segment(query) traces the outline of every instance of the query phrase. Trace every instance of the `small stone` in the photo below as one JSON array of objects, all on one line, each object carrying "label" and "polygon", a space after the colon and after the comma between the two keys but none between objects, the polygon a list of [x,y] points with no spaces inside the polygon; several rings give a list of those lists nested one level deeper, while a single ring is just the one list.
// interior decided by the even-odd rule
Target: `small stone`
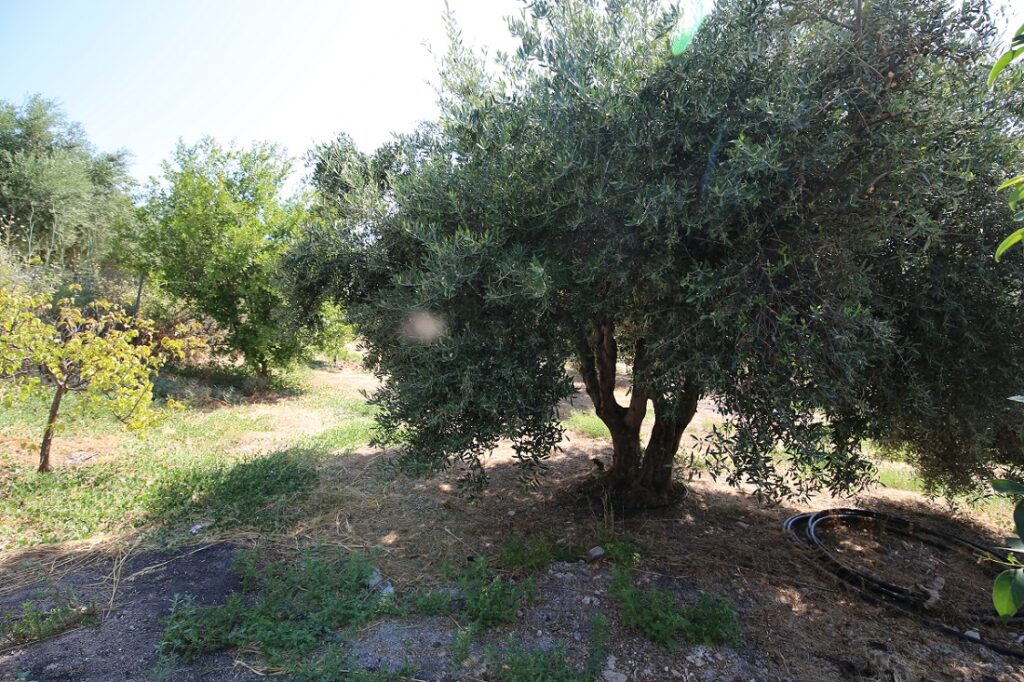
[{"label": "small stone", "polygon": [[588,596],[583,596],[582,600],[583,604],[595,606],[599,605],[599,601],[596,597]]},{"label": "small stone", "polygon": [[587,551],[587,560],[591,562],[598,560],[606,554],[606,552],[604,548],[600,546],[596,546]]},{"label": "small stone", "polygon": [[396,591],[390,580],[385,579],[382,573],[375,567],[367,581],[367,586],[371,589],[386,597],[394,596]]},{"label": "small stone", "polygon": [[628,678],[625,674],[612,670],[607,670],[607,669],[602,672],[602,680],[605,682],[628,682]]},{"label": "small stone", "polygon": [[209,525],[208,523],[197,523],[190,528],[190,533],[194,535],[199,533]]},{"label": "small stone", "polygon": [[979,632],[975,630],[966,630],[963,634],[967,637],[974,640],[979,641],[981,640],[981,636]]}]

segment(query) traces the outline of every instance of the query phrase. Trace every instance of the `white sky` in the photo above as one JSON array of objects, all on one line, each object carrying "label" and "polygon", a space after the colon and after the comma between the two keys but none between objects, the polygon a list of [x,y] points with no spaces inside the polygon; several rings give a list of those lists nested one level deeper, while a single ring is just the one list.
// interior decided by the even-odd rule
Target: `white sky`
[{"label": "white sky", "polygon": [[[405,131],[436,113],[432,86],[437,64],[426,43],[442,52],[446,44],[442,18],[444,0],[0,0],[0,98],[19,102],[36,91],[62,102],[70,118],[83,124],[90,139],[102,150],[126,148],[134,154],[133,174],[142,181],[157,172],[179,137],[190,143],[209,133],[223,142],[265,140],[281,143],[297,157],[317,142],[327,141],[344,130],[369,152],[396,132]],[[468,44],[496,49],[514,49],[503,17],[520,12],[518,0],[449,0]],[[1024,0],[1010,0],[1007,36],[1024,20]]]}]

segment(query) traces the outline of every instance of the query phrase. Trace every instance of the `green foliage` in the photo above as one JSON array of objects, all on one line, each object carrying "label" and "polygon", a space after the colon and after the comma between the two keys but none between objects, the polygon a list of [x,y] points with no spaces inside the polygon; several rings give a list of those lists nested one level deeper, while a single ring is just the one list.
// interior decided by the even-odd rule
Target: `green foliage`
[{"label": "green foliage", "polygon": [[128,157],[125,152],[99,153],[90,145],[80,125],[69,122],[57,102],[33,95],[20,106],[0,99],[0,243],[25,260],[37,259],[49,266],[84,271],[118,259],[119,234],[130,231],[138,224],[130,196],[131,184],[127,171]]},{"label": "green foliage", "polygon": [[519,536],[511,536],[506,542],[498,559],[499,564],[509,570],[531,571],[546,567],[553,561],[577,561],[583,553],[582,547],[558,542],[554,536],[548,533],[542,533],[528,536],[524,538]]},{"label": "green foliage", "polygon": [[91,604],[86,605],[81,603],[72,594],[64,594],[59,597],[57,604],[49,608],[43,608],[32,602],[23,603],[20,616],[16,618],[6,615],[0,620],[0,650],[12,646],[18,646],[47,639],[78,626],[99,624],[95,605]]},{"label": "green foliage", "polygon": [[238,566],[251,597],[248,601],[243,594],[234,593],[220,606],[199,606],[189,597],[177,597],[164,623],[165,631],[160,644],[161,654],[188,660],[203,653],[236,647],[244,647],[265,657],[270,664],[300,670],[310,655],[335,637],[338,630],[365,622],[374,612],[380,597],[367,586],[373,568],[362,557],[327,549],[309,549],[296,561],[286,560],[263,565],[259,557],[243,555]]},{"label": "green foliage", "polygon": [[483,626],[492,626],[511,622],[515,620],[518,602],[524,593],[516,586],[497,575],[484,558],[478,556],[461,575],[459,581],[465,601],[465,612],[470,620]]},{"label": "green foliage", "polygon": [[302,207],[285,201],[280,195],[291,164],[282,150],[270,144],[258,144],[249,149],[223,148],[209,137],[192,146],[179,145],[171,161],[164,163],[163,183],[150,191],[149,210],[153,216],[144,239],[143,250],[165,288],[226,329],[228,347],[242,354],[249,366],[265,376],[272,365],[281,365],[296,357],[303,348],[303,335],[287,317],[288,309],[278,264],[289,242],[294,238],[302,217]]},{"label": "green foliage", "polygon": [[1024,554],[1024,484],[1017,480],[1004,478],[991,480],[992,488],[997,493],[1016,498],[1013,514],[1015,535],[1007,539],[1005,547],[1001,548],[1007,552],[1005,561],[997,562],[1007,567],[997,577],[993,583],[992,594],[993,605],[1000,616],[1007,618],[1014,617],[1024,606],[1024,563],[1021,559]]},{"label": "green foliage", "polygon": [[[1002,391],[1019,377],[1024,350],[1020,263],[993,268],[1002,168],[1017,161],[1022,92],[987,88],[982,73],[996,32],[985,1],[903,0],[862,5],[816,3],[817,10],[750,0],[720,1],[683,54],[674,57],[665,46],[677,18],[652,0],[600,3],[574,0],[533,5],[510,25],[521,46],[492,69],[455,39],[441,72],[441,116],[367,157],[344,138],[317,151],[314,183],[333,218],[304,236],[290,256],[305,301],[338,300],[365,343],[368,361],[385,383],[376,396],[380,442],[403,442],[408,458],[430,468],[459,466],[472,483],[486,482],[479,460],[503,437],[512,441],[527,480],[539,474],[562,433],[555,406],[572,391],[565,363],[576,365],[604,422],[617,431],[615,460],[640,459],[626,492],[650,484],[668,501],[674,450],[700,396],[714,396],[728,421],[705,440],[708,465],[734,483],[753,483],[768,497],[858,489],[874,472],[859,443],[868,438],[907,450],[929,484],[955,493],[975,487],[996,466],[1024,466],[1024,450]],[[631,367],[631,408],[612,403],[616,362]],[[639,425],[649,399],[655,407],[654,434],[646,452],[640,448]],[[989,115],[993,104],[1002,105],[1010,120]]]},{"label": "green foliage", "polygon": [[630,568],[639,563],[641,556],[641,548],[636,544],[627,540],[618,540],[610,539],[603,542],[602,546],[606,551],[607,556],[618,565]]},{"label": "green foliage", "polygon": [[680,608],[674,593],[656,588],[642,589],[634,584],[632,571],[621,567],[614,567],[612,577],[611,593],[618,603],[623,624],[633,629],[663,647],[674,648],[680,639],[690,642],[711,645],[739,643],[739,629],[734,608],[727,601],[702,592],[697,604]]},{"label": "green foliage", "polygon": [[581,682],[594,678],[578,670],[569,664],[563,650],[559,649],[550,652],[540,651],[530,651],[515,648],[501,661],[496,664],[495,677],[502,682]]}]

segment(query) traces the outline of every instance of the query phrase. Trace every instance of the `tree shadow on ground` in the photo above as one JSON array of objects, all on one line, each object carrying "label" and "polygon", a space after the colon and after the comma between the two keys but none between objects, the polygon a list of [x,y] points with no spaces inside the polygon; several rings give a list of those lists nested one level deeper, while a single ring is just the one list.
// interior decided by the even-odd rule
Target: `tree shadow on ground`
[{"label": "tree shadow on ground", "polygon": [[[689,599],[700,590],[729,597],[739,610],[746,644],[764,654],[767,679],[1017,679],[1015,663],[984,648],[953,639],[849,590],[786,538],[781,525],[790,515],[811,509],[857,507],[887,512],[979,542],[995,542],[992,528],[963,516],[953,517],[940,505],[908,492],[877,490],[843,499],[820,496],[810,500],[763,507],[746,489],[735,490],[705,477],[690,481],[690,495],[677,505],[626,516],[587,502],[578,491],[594,471],[592,458],[606,454],[607,444],[579,437],[551,458],[549,475],[539,487],[521,487],[511,453],[500,451],[486,464],[491,486],[473,503],[459,490],[457,470],[422,479],[389,476],[378,472],[373,460],[393,455],[367,450],[326,463],[313,507],[326,513],[303,515],[290,533],[375,550],[382,569],[400,590],[464,566],[476,556],[498,557],[510,538],[550,534],[563,543],[592,547],[611,538],[629,541],[640,548],[638,574]],[[871,571],[892,562],[896,576],[912,587],[941,575],[947,579],[947,599],[972,599],[971,608],[988,602],[992,568],[949,558],[940,552],[887,537],[872,546],[862,536],[836,539],[836,548]],[[652,661],[661,661],[660,654],[643,649]],[[531,636],[511,629],[510,638]],[[951,602],[944,614],[959,607]]]},{"label": "tree shadow on ground", "polygon": [[268,377],[258,377],[242,366],[212,363],[198,366],[183,364],[170,365],[164,368],[154,382],[154,398],[158,400],[172,399],[195,409],[210,410],[222,407],[251,404],[272,404],[301,395],[306,391],[301,381],[290,375],[274,374]]},{"label": "tree shadow on ground", "polygon": [[317,481],[316,461],[322,453],[310,448],[294,447],[211,468],[182,468],[169,470],[152,485],[144,503],[145,523],[173,533],[187,529],[221,531],[232,528],[247,528],[264,532],[279,530],[292,522]]}]

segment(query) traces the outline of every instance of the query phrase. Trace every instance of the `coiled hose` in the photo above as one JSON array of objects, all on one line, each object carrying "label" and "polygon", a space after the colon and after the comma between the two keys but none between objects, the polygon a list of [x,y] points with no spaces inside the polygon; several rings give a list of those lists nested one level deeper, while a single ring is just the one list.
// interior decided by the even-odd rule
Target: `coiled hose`
[{"label": "coiled hose", "polygon": [[[935,618],[926,612],[929,594],[892,583],[851,566],[820,540],[819,529],[836,525],[869,525],[881,527],[882,531],[914,540],[943,551],[954,549],[965,550],[982,558],[1003,559],[993,549],[972,541],[922,526],[906,519],[879,512],[857,509],[831,509],[814,512],[797,514],[786,520],[782,527],[790,539],[816,559],[822,568],[873,601],[883,603],[905,615],[956,638],[985,646],[1001,654],[1024,660],[1024,648],[1007,646],[981,637],[976,638]],[[967,612],[976,620],[990,623],[1023,624],[1024,618],[1000,619],[987,614]]]}]

